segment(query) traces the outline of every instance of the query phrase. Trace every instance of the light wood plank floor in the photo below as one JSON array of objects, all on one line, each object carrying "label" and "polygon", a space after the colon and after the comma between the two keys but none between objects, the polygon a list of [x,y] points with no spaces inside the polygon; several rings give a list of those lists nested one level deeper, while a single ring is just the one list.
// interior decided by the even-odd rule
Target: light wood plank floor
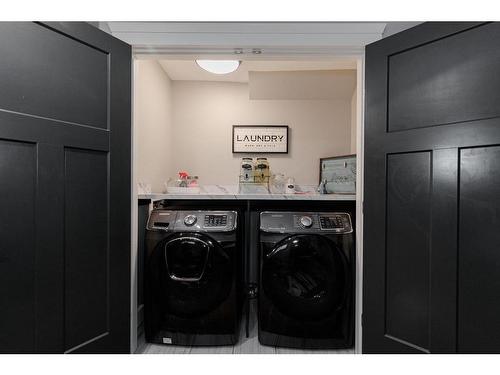
[{"label": "light wood plank floor", "polygon": [[250,332],[248,339],[245,334],[245,328],[244,319],[240,327],[240,338],[237,344],[233,346],[201,347],[178,346],[172,345],[161,345],[148,343],[144,343],[143,338],[136,353],[141,354],[354,354],[354,349],[332,350],[305,350],[264,346],[259,343],[257,325],[256,304],[252,303],[251,307]]}]

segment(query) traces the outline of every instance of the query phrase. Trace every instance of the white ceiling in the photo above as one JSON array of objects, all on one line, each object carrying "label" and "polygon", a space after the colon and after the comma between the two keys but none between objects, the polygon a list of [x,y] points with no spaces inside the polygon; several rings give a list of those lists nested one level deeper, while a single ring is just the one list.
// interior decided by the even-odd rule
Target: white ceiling
[{"label": "white ceiling", "polygon": [[235,72],[223,75],[216,75],[203,70],[196,64],[194,60],[159,60],[160,64],[169,77],[173,80],[208,81],[243,82],[248,82],[249,71],[313,71],[346,70],[351,70],[356,69],[356,61],[347,59],[337,59],[339,60],[301,61],[278,60],[274,61],[262,61],[250,60],[242,61],[240,66]]},{"label": "white ceiling", "polygon": [[358,56],[363,52],[366,45],[387,36],[414,26],[421,22],[92,22],[101,29],[133,46],[134,55],[162,55],[179,56],[183,55],[200,56],[232,56],[235,49],[242,49],[245,56],[250,57],[252,49],[257,48],[261,49],[263,55],[280,57],[305,55],[310,56]]},{"label": "white ceiling", "polygon": [[242,49],[245,55],[250,55],[253,48],[258,48],[262,50],[262,54],[268,56],[295,56],[299,55],[336,56],[349,56],[358,55],[364,51],[364,46],[381,38],[386,26],[386,22],[108,22],[99,26],[108,30],[114,36],[132,45],[134,54],[150,55],[155,54],[184,55],[233,55],[235,49]]}]

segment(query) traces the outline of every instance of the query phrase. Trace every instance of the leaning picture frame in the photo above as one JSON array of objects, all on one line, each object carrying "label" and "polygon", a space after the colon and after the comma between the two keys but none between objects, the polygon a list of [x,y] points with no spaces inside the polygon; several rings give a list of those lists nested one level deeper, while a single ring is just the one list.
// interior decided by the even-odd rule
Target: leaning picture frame
[{"label": "leaning picture frame", "polygon": [[356,154],[353,155],[349,155],[329,157],[320,159],[319,182],[325,181],[325,191],[329,194],[356,194]]}]

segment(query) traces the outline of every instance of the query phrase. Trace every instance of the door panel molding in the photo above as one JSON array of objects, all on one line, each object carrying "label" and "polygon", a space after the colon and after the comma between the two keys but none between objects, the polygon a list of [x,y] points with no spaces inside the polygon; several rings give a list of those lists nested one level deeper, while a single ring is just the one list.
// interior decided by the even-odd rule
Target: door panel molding
[{"label": "door panel molding", "polygon": [[500,174],[498,166],[500,165],[500,144],[491,144],[480,147],[460,148],[459,153],[459,173],[460,177],[458,185],[459,193],[458,216],[458,275],[457,348],[458,353],[497,353],[500,349],[500,323],[498,318],[500,311],[498,300],[500,289],[500,280],[498,276],[500,236],[499,232],[500,224]]},{"label": "door panel molding", "polygon": [[[37,145],[29,142],[13,141],[0,139],[0,208],[0,245],[0,352],[7,353],[29,353],[34,351],[36,347],[36,313],[38,308],[36,303],[37,287],[35,282],[36,272],[36,243],[35,238],[37,231],[36,211],[37,159]],[[10,206],[12,201],[16,202],[15,207]]]},{"label": "door panel molding", "polygon": [[[500,84],[500,79],[495,75],[485,76],[483,72],[500,63],[500,52],[495,48],[500,42],[500,24],[490,23],[474,27],[390,55],[387,59],[387,131],[390,132],[476,121],[486,119],[496,118],[500,116],[500,108],[496,105],[500,100],[497,88]],[[488,33],[489,37],[485,40],[484,33]],[[484,53],[485,50],[490,51],[486,57]],[[470,106],[471,101],[476,105]]]},{"label": "door panel molding", "polygon": [[430,307],[428,303],[430,295],[429,275],[430,259],[430,240],[429,231],[431,224],[430,206],[432,181],[432,151],[425,150],[419,152],[387,154],[387,177],[385,256],[385,311],[384,332],[385,336],[423,351],[428,351],[430,338],[429,333]]},{"label": "door panel molding", "polygon": [[110,323],[109,304],[109,248],[110,244],[109,235],[109,156],[107,152],[64,147],[64,264],[65,338],[65,351],[78,347],[84,342],[91,342],[95,338],[109,332]]},{"label": "door panel molding", "polygon": [[86,149],[92,149],[102,151],[109,151],[110,132],[107,130],[92,128],[74,124],[63,123],[49,119],[44,119],[29,115],[0,111],[0,138],[5,139],[19,140],[36,143],[55,144],[60,144],[71,147]]},{"label": "door panel molding", "polygon": [[[7,110],[66,121],[105,129],[109,128],[109,53],[90,46],[39,23],[12,22],[0,24],[0,31],[4,37],[0,40],[0,53],[4,56],[1,67],[10,73],[2,76],[2,90],[0,94],[0,108]],[[37,36],[34,44],[33,35]]]}]

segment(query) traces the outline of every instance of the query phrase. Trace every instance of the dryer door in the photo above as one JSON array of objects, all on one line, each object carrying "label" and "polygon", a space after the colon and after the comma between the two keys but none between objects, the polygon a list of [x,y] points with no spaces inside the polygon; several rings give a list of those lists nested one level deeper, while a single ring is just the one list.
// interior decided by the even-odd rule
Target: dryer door
[{"label": "dryer door", "polygon": [[316,320],[328,317],[344,305],[350,288],[350,273],[345,256],[331,240],[319,235],[295,235],[282,240],[270,251],[265,254],[262,265],[262,287],[264,292],[282,314],[298,319]]},{"label": "dryer door", "polygon": [[209,237],[199,233],[177,233],[160,243],[157,249],[157,264],[161,287],[162,301],[166,312],[182,317],[189,317],[203,315],[215,309],[229,296],[233,283],[233,256],[218,243]]}]

